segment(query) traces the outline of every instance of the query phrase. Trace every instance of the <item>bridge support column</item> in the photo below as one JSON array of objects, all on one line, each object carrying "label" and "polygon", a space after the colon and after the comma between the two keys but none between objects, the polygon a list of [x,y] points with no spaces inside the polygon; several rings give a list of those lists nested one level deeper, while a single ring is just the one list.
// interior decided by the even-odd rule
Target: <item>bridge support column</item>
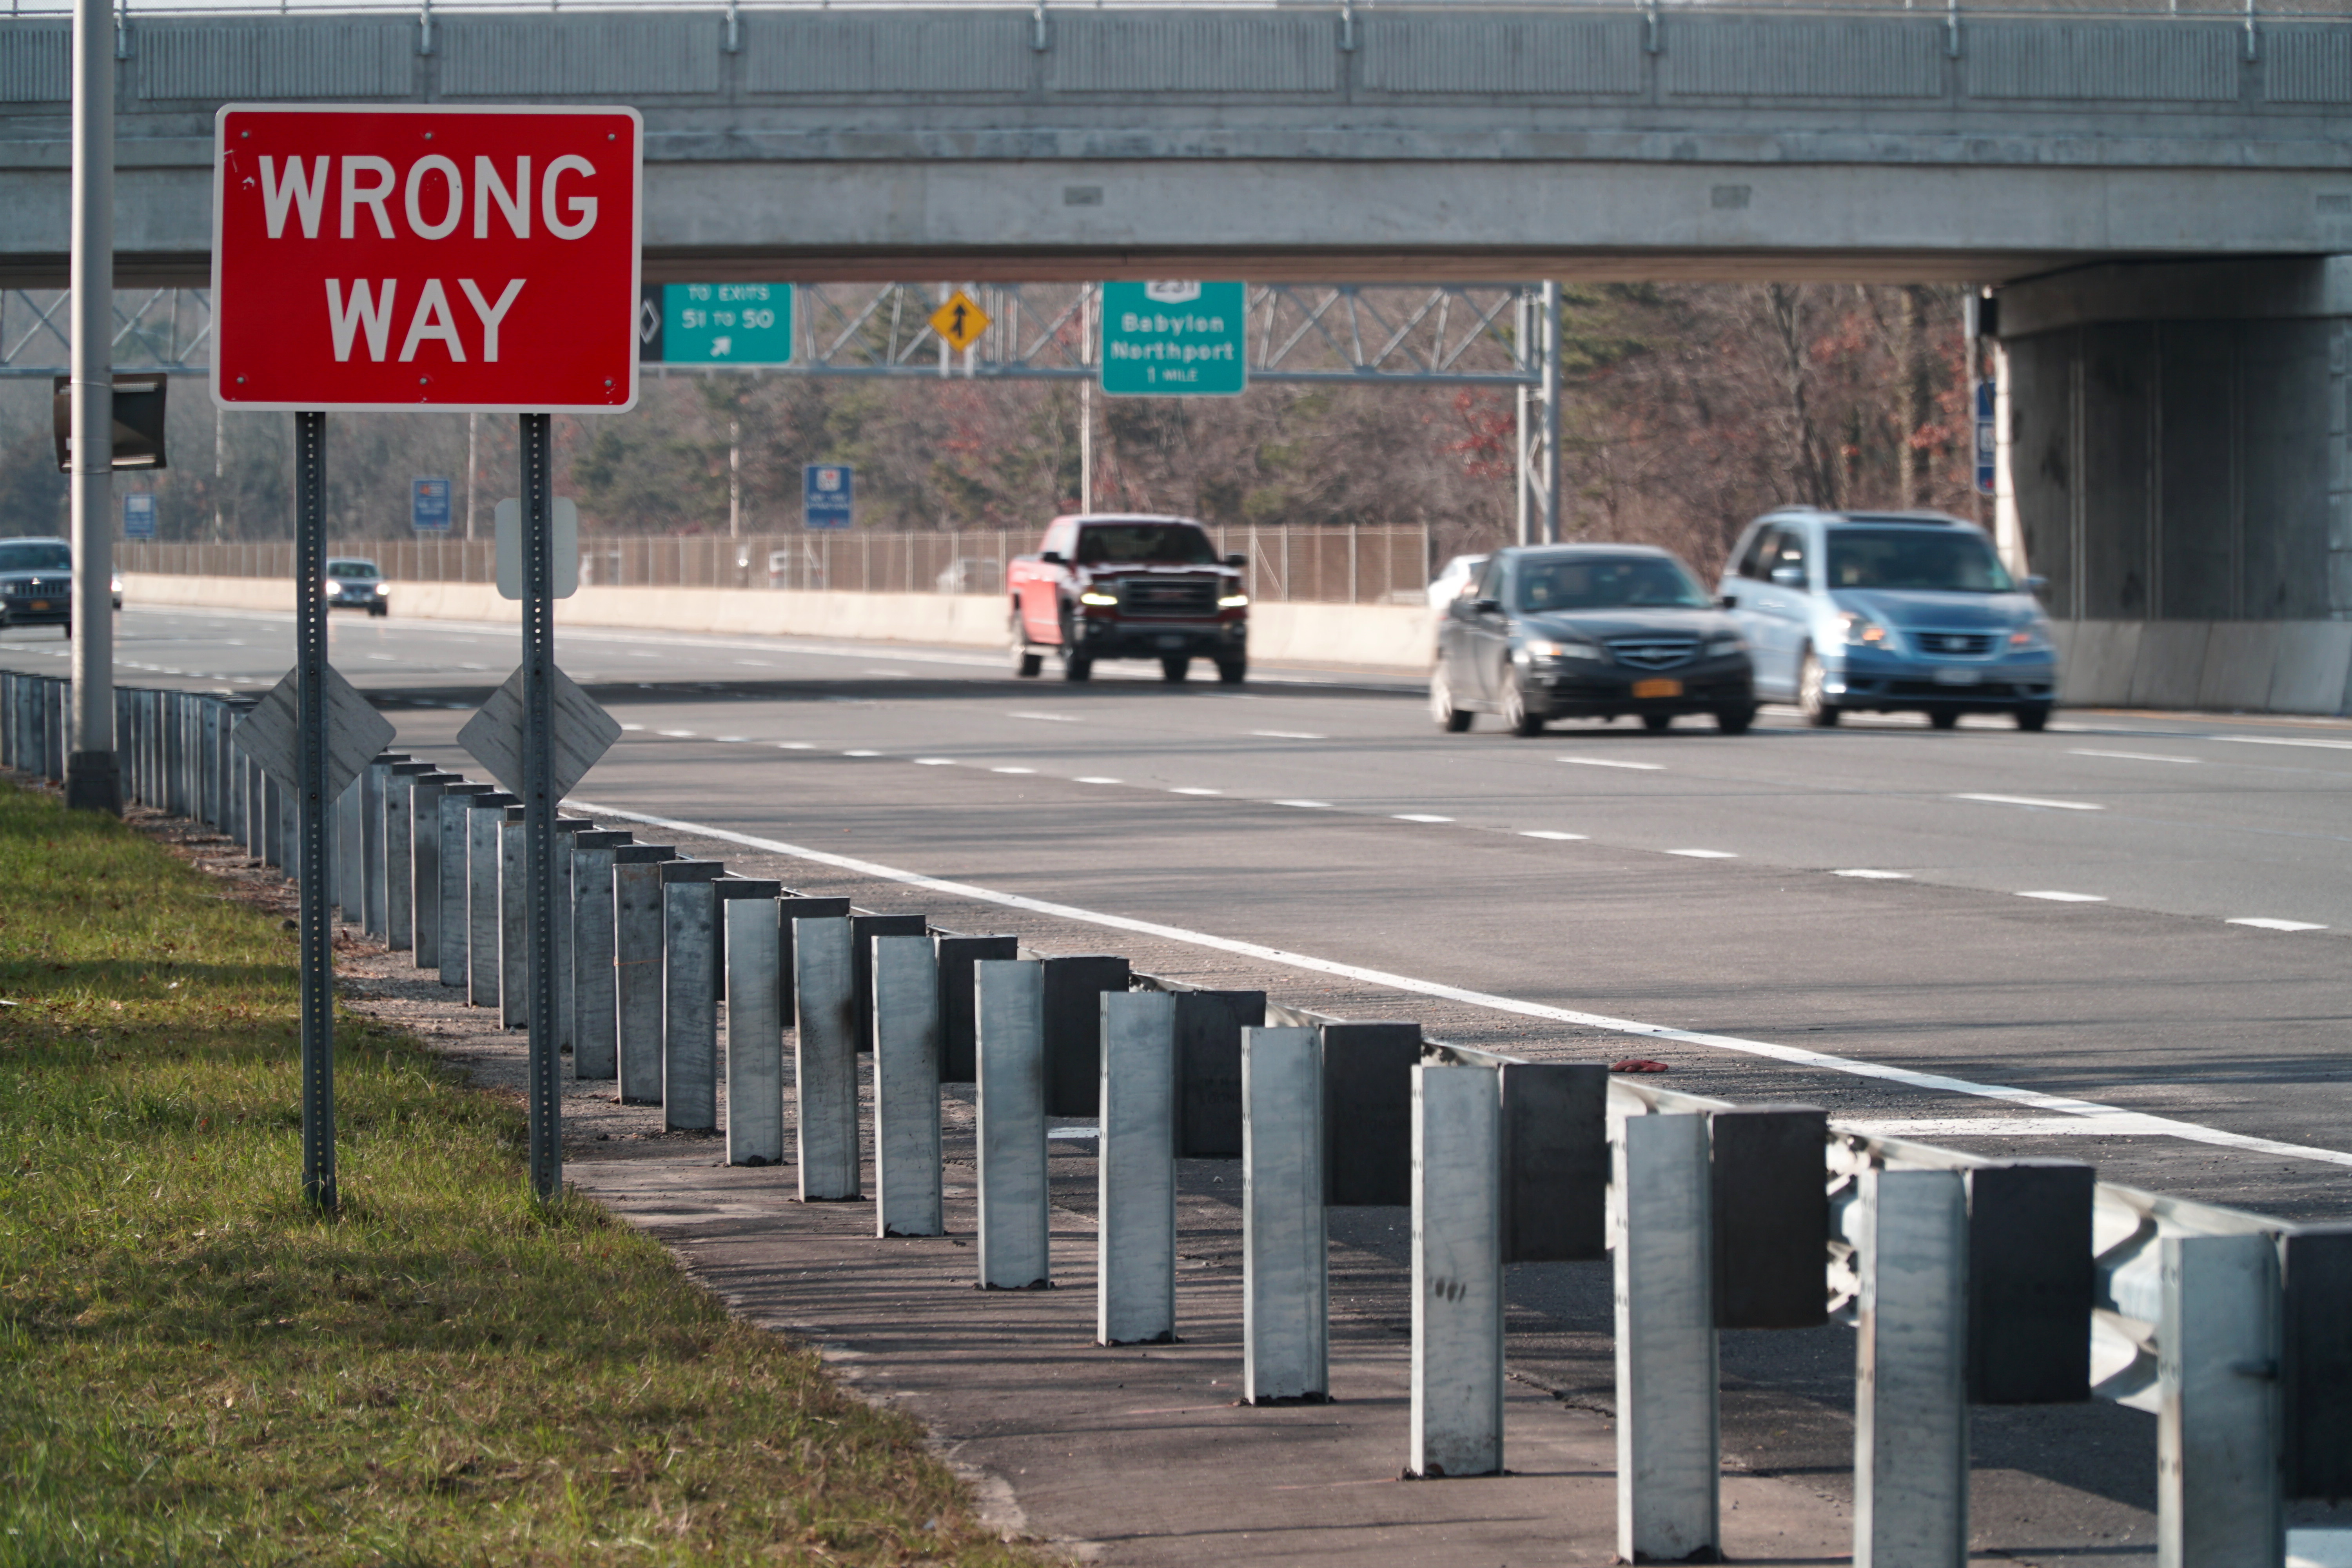
[{"label": "bridge support column", "polygon": [[2352,389],[2352,256],[2287,259],[2107,265],[2043,278],[2002,289],[1999,312],[2010,412],[2009,473],[2026,569],[2049,580],[2043,597],[2064,647],[2062,700],[2078,703],[2325,713],[2345,713],[2352,678],[2352,437],[2345,412]]}]

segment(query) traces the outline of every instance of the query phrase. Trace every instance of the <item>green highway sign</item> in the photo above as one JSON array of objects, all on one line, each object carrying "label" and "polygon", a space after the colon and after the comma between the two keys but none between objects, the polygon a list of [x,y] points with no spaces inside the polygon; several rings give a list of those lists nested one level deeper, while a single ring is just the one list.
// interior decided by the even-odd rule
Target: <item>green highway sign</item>
[{"label": "green highway sign", "polygon": [[1245,285],[1239,281],[1106,282],[1102,287],[1101,385],[1108,395],[1235,395],[1244,391],[1247,379],[1244,345],[1246,308]]},{"label": "green highway sign", "polygon": [[676,364],[724,363],[771,365],[788,363],[793,358],[793,287],[786,283],[688,283],[647,286],[638,320],[642,360]]}]

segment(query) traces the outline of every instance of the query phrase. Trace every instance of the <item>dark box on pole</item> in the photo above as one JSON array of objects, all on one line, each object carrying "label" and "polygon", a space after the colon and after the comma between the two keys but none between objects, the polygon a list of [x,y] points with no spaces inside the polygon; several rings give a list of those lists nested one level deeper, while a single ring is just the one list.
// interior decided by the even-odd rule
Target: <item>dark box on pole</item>
[{"label": "dark box on pole", "polygon": [[2080,1403],[2089,1398],[2091,1316],[2095,1287],[2093,1232],[2095,1173],[2090,1165],[2063,1162],[2021,1161],[1969,1170],[1969,1386],[1972,1404]]},{"label": "dark box on pole", "polygon": [[1607,1068],[1595,1064],[1507,1062],[1499,1067],[1504,1147],[1504,1262],[1591,1260],[1606,1257],[1606,1205],[1611,1165],[1606,1126]]},{"label": "dark box on pole", "polygon": [[1321,1026],[1326,1204],[1335,1205],[1410,1205],[1412,1202],[1412,1069],[1422,1055],[1420,1025],[1408,1022],[1334,1022]]},{"label": "dark box on pole", "polygon": [[1710,1112],[1713,1258],[1717,1327],[1729,1329],[1782,1329],[1817,1326],[1827,1321],[1827,1294],[1824,1284],[1829,1219],[1825,1153],[1826,1111],[1811,1106],[1766,1105]]},{"label": "dark box on pole", "polygon": [[1018,937],[1012,935],[939,935],[934,939],[937,963],[942,1080],[946,1082],[976,1083],[976,996],[973,964],[978,961],[1010,961],[1018,959]]},{"label": "dark box on pole", "polygon": [[1100,994],[1129,990],[1130,967],[1125,956],[1076,955],[1044,959],[1043,1004],[1047,1106],[1048,1116],[1094,1117],[1099,1108]]},{"label": "dark box on pole", "polygon": [[1177,1064],[1177,1154],[1185,1158],[1240,1158],[1243,1152],[1241,1076],[1242,1028],[1264,1026],[1267,997],[1264,991],[1187,991],[1175,993],[1174,1025]]}]

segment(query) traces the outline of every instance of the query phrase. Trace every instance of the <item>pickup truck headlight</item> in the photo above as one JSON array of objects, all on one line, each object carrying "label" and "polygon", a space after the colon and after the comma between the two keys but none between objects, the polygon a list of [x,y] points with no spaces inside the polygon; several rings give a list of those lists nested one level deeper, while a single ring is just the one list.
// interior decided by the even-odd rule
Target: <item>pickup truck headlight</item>
[{"label": "pickup truck headlight", "polygon": [[1247,594],[1231,594],[1220,597],[1218,604],[1219,609],[1245,608],[1250,603]]},{"label": "pickup truck headlight", "polygon": [[331,578],[327,578],[323,584],[323,591],[330,595],[336,595],[341,593],[342,587],[341,581]]},{"label": "pickup truck headlight", "polygon": [[1080,601],[1083,605],[1096,606],[1116,606],[1119,602],[1117,595],[1090,590],[1080,594]]},{"label": "pickup truck headlight", "polygon": [[1602,656],[1597,645],[1579,640],[1560,640],[1531,637],[1526,644],[1528,654],[1539,658],[1560,658],[1598,659]]},{"label": "pickup truck headlight", "polygon": [[379,584],[374,589],[374,594],[378,596],[388,596],[389,590],[388,584]]}]

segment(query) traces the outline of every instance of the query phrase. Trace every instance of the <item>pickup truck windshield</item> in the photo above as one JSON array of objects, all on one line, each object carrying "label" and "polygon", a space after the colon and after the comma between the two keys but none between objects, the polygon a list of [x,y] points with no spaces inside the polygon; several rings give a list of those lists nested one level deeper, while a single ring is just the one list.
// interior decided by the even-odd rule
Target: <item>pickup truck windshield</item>
[{"label": "pickup truck windshield", "polygon": [[1128,563],[1150,564],[1210,565],[1218,563],[1213,543],[1204,530],[1184,524],[1146,524],[1086,525],[1080,531],[1076,559],[1078,564]]},{"label": "pickup truck windshield", "polygon": [[1578,556],[1525,561],[1517,569],[1516,608],[1531,614],[1628,607],[1707,607],[1712,602],[1677,562],[1653,556],[1613,557]]},{"label": "pickup truck windshield", "polygon": [[72,566],[70,545],[59,542],[0,542],[0,573],[38,572],[47,571],[69,572]]},{"label": "pickup truck windshield", "polygon": [[2015,592],[2014,583],[1980,534],[1958,530],[1899,529],[1870,530],[1833,528],[1828,533],[1829,585],[1834,589],[1884,589],[1992,593]]}]

